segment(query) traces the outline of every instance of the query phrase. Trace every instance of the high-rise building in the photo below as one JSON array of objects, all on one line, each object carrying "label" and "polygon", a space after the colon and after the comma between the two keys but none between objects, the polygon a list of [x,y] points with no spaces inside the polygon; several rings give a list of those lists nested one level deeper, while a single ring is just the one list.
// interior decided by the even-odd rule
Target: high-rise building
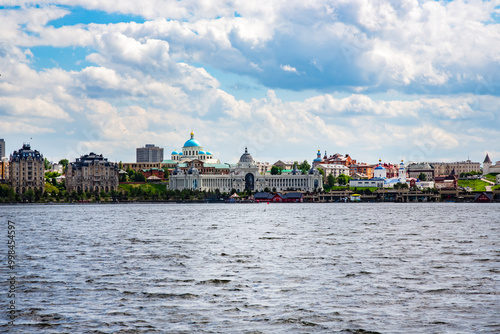
[{"label": "high-rise building", "polygon": [[103,191],[108,192],[112,190],[116,190],[118,186],[118,164],[110,162],[100,154],[100,156],[92,152],[90,154],[81,156],[82,157],[76,159],[76,161],[69,164],[66,174],[66,189],[69,193],[73,191],[80,192],[82,191],[87,192],[96,192]]},{"label": "high-rise building", "polygon": [[162,162],[164,154],[163,155],[164,150],[163,148],[157,147],[153,144],[146,144],[145,147],[136,149],[136,161],[137,163],[146,162]]},{"label": "high-rise building", "polygon": [[0,138],[0,160],[2,157],[6,157],[5,140]]},{"label": "high-rise building", "polygon": [[10,156],[9,167],[9,174],[10,184],[17,194],[22,194],[29,190],[44,192],[45,187],[44,172],[44,160],[43,156],[39,151],[31,149],[30,144],[24,144],[20,150],[16,151]]}]

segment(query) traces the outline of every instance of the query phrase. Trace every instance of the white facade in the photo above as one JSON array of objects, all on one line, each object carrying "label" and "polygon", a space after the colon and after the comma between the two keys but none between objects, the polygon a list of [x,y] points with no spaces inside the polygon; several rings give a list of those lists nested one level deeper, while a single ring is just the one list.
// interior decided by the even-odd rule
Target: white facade
[{"label": "white facade", "polygon": [[351,179],[349,183],[350,188],[357,187],[372,187],[383,188],[384,186],[384,180],[379,178],[378,179],[372,178],[374,179]]},{"label": "white facade", "polygon": [[350,172],[350,168],[344,165],[330,164],[320,164],[316,166],[318,167],[316,168],[321,168],[324,172],[324,174],[325,178],[332,174],[335,178],[342,174],[349,176]]},{"label": "white facade", "polygon": [[483,163],[483,175],[489,174],[492,173],[500,173],[500,161],[497,161],[493,166],[490,159],[488,153]]},{"label": "white facade", "polygon": [[181,190],[185,189],[205,191],[213,191],[219,188],[219,191],[228,193],[234,188],[238,193],[246,190],[257,191],[264,191],[265,187],[270,190],[283,191],[290,189],[302,191],[313,191],[322,189],[322,176],[317,169],[313,168],[304,176],[296,167],[290,174],[274,175],[260,175],[258,166],[246,149],[236,166],[231,168],[229,174],[223,175],[214,175],[200,174],[196,168],[190,168],[187,173],[182,172],[178,167],[170,174],[169,189],[174,190]]},{"label": "white facade", "polygon": [[385,178],[387,177],[387,173],[386,169],[382,166],[381,161],[382,160],[379,160],[379,164],[378,166],[374,168],[374,178]]},{"label": "white facade", "polygon": [[401,160],[401,162],[399,166],[398,173],[398,178],[406,181],[407,175],[407,171],[405,166],[403,162],[403,160]]}]

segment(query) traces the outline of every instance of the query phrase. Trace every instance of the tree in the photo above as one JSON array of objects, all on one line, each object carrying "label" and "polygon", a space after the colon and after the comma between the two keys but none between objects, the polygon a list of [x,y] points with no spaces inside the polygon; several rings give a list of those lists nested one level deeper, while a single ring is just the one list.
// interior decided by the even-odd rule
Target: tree
[{"label": "tree", "polygon": [[324,177],[325,173],[324,175],[324,172],[322,168],[317,168],[320,174]]},{"label": "tree", "polygon": [[298,167],[302,172],[302,174],[306,174],[311,167],[311,165],[306,161],[308,160],[304,160]]},{"label": "tree", "polygon": [[49,170],[51,167],[50,161],[46,158],[44,158],[44,168],[45,170]]},{"label": "tree", "polygon": [[146,178],[145,178],[144,174],[143,174],[139,172],[138,171],[135,175],[135,181],[138,182],[146,182]]},{"label": "tree", "polygon": [[340,186],[341,185],[345,185],[349,184],[350,177],[344,174],[342,174],[338,176],[337,180]]},{"label": "tree", "polygon": [[270,171],[271,175],[280,175],[282,171],[282,167],[274,166],[272,166]]},{"label": "tree", "polygon": [[427,177],[426,178],[426,174],[424,174],[423,172],[419,174],[418,179],[421,181],[426,181]]},{"label": "tree", "polygon": [[329,174],[327,178],[327,182],[328,186],[332,187],[334,186],[336,182],[336,178],[332,175],[334,174]]},{"label": "tree", "polygon": [[169,179],[169,171],[168,167],[165,166],[163,169],[164,173],[164,179]]},{"label": "tree", "polygon": [[63,173],[67,171],[67,167],[69,163],[69,160],[67,159],[62,159],[59,161],[59,165],[60,163],[63,167]]},{"label": "tree", "polygon": [[29,201],[29,202],[33,202],[35,195],[34,191],[31,188],[27,190],[23,195],[23,197]]}]

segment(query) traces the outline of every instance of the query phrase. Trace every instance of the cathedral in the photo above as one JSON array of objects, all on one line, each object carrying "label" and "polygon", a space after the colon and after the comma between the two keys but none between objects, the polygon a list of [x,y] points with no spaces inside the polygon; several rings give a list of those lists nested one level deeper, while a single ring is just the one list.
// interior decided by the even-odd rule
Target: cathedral
[{"label": "cathedral", "polygon": [[204,151],[202,145],[194,138],[194,134],[195,133],[191,132],[189,141],[188,139],[182,148],[182,151],[176,151],[174,150],[171,154],[171,161],[186,162],[194,160],[199,160],[208,163],[212,163],[219,164],[220,162],[218,159],[214,158],[210,151]]}]

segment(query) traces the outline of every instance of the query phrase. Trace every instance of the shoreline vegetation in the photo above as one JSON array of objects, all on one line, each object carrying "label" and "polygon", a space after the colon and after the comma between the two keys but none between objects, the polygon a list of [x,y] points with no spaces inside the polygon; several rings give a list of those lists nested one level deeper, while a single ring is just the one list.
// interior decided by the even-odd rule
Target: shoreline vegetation
[{"label": "shoreline vegetation", "polygon": [[[43,193],[29,190],[22,195],[17,194],[8,185],[0,184],[0,204],[31,203],[63,204],[68,203],[201,203],[222,203],[226,202],[237,203],[244,203],[253,202],[252,198],[255,192],[247,191],[237,193],[235,189],[228,193],[222,193],[217,190],[212,192],[185,190],[167,190],[167,183],[157,183],[135,182],[120,183],[117,190],[107,192],[66,192],[64,183],[47,182]],[[325,190],[318,192],[309,192],[303,193],[303,202],[439,202],[474,202],[477,196],[486,192],[485,187],[490,184],[480,180],[459,180],[459,188],[455,190],[441,190],[428,188],[420,190],[407,188],[403,189],[364,187],[335,186],[331,187],[325,185]],[[500,202],[500,185],[491,187],[491,202]],[[265,192],[276,193],[276,189],[265,189]],[[293,188],[280,193],[294,192]],[[467,191],[460,187],[470,187]],[[230,198],[233,194],[237,194],[236,198]]]}]

